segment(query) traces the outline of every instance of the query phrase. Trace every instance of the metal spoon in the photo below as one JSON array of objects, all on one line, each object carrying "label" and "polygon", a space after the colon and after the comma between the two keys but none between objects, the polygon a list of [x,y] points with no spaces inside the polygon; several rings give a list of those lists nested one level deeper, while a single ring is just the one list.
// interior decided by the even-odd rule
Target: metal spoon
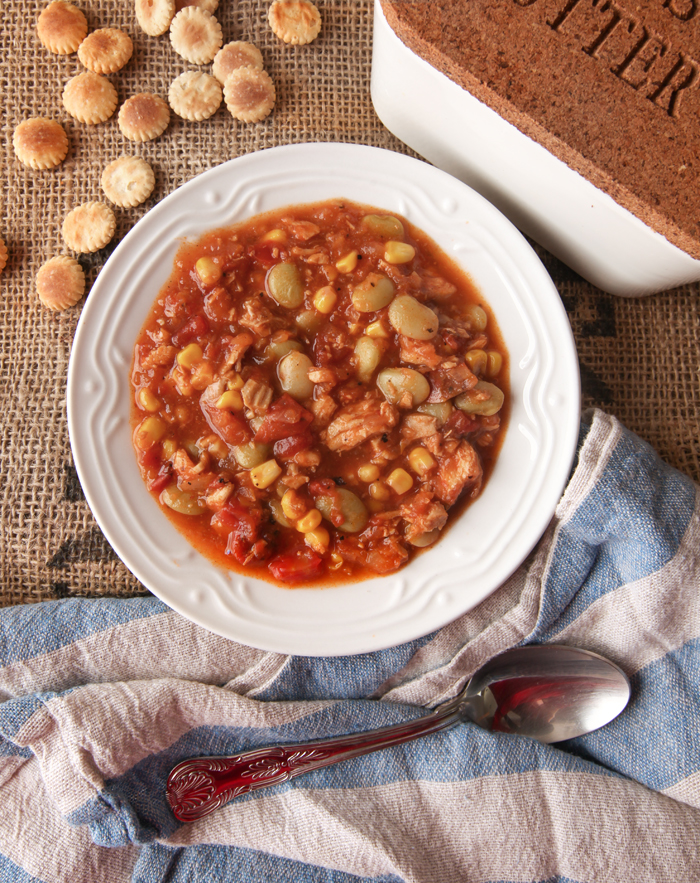
[{"label": "metal spoon", "polygon": [[526,736],[544,743],[552,743],[588,733],[611,721],[626,707],[630,693],[629,681],[621,669],[596,653],[558,645],[541,645],[513,649],[496,656],[477,671],[457,697],[417,720],[372,731],[304,743],[251,750],[231,757],[207,757],[183,761],[173,768],[167,782],[167,798],[174,814],[180,821],[189,822],[199,819],[238,796],[286,781],[301,774],[452,727],[461,722],[470,721],[485,729]]}]

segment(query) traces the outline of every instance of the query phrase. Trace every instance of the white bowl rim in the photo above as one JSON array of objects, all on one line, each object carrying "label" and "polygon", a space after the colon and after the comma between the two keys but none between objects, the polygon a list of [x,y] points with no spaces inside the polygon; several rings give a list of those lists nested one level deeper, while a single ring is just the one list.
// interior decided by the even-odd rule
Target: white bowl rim
[{"label": "white bowl rim", "polygon": [[[580,385],[575,345],[566,313],[557,291],[533,250],[513,225],[477,192],[426,162],[381,148],[332,142],[313,142],[271,148],[232,159],[199,175],[163,199],[132,228],[108,259],[82,310],[70,359],[67,390],[68,422],[74,461],[89,507],[112,548],[142,584],[174,610],[212,632],[262,650],[314,656],[333,656],[371,652],[420,638],[464,614],[499,587],[525,559],[546,528],[567,481],[577,446],[580,417]],[[287,589],[218,568],[187,544],[149,494],[138,472],[130,438],[128,378],[134,339],[171,268],[173,254],[182,240],[274,208],[338,197],[396,212],[424,230],[474,277],[495,313],[511,355],[512,414],[500,458],[483,493],[439,543],[396,574],[326,589]]]}]

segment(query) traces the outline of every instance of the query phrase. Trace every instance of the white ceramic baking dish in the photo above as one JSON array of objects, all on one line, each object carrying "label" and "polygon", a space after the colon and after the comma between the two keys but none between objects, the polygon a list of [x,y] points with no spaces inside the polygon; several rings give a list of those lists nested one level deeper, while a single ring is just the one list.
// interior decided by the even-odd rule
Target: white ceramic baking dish
[{"label": "white ceramic baking dish", "polygon": [[371,97],[378,116],[393,134],[431,163],[468,184],[501,210],[518,228],[600,289],[619,296],[648,295],[700,279],[700,263],[665,239],[568,166],[410,50],[391,29],[383,13],[379,0],[375,0]]}]

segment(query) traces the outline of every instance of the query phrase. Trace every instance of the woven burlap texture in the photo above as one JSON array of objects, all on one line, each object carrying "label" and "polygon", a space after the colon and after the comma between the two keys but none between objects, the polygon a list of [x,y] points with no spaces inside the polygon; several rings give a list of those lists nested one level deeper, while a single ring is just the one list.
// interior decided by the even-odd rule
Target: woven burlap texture
[{"label": "woven burlap texture", "polygon": [[[324,23],[320,35],[310,46],[283,45],[272,33],[267,22],[268,0],[221,0],[217,13],[226,40],[248,40],[258,45],[278,93],[274,112],[260,124],[235,122],[223,105],[211,119],[195,124],[175,117],[160,139],[133,146],[120,133],[116,117],[94,128],[77,123],[64,111],[60,95],[67,80],[83,69],[76,56],[55,56],[42,47],[36,35],[36,20],[45,3],[10,1],[3,3],[3,27],[0,37],[0,88],[3,103],[2,126],[0,233],[9,247],[9,263],[0,277],[0,392],[3,416],[0,452],[3,480],[0,492],[0,606],[74,595],[130,595],[145,591],[109,548],[83,498],[71,458],[65,411],[65,385],[71,346],[81,306],[54,315],[40,305],[33,282],[39,266],[54,254],[67,252],[61,236],[62,219],[73,207],[89,199],[103,199],[99,175],[110,161],[125,152],[144,156],[156,171],[156,187],[151,199],[136,209],[116,209],[117,233],[108,249],[80,258],[90,285],[120,238],[159,200],[196,175],[232,157],[281,144],[315,141],[356,142],[412,154],[411,150],[389,133],[375,114],[370,98],[373,0],[318,0]],[[700,480],[698,344],[698,289],[695,285],[640,300],[622,300],[599,292],[536,245],[567,307],[580,355],[584,404],[602,406],[651,443],[668,462]],[[134,56],[123,70],[111,76],[121,102],[141,90],[166,96],[171,80],[192,66],[174,52],[167,36],[147,37],[137,25],[132,2],[79,2],[91,28],[118,27],[128,31],[134,42]],[[12,146],[12,130],[24,119],[38,114],[59,120],[69,133],[70,147],[66,161],[54,171],[30,172],[16,160]]]}]

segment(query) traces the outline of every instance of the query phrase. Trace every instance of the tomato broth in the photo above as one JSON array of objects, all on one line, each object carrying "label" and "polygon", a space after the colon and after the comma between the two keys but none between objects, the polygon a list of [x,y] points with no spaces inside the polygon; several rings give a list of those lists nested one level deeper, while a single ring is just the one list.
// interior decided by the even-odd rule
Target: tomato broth
[{"label": "tomato broth", "polygon": [[136,342],[132,370],[133,442],[143,480],[185,539],[217,564],[286,586],[322,586],[394,572],[439,540],[456,515],[479,496],[497,457],[508,413],[508,356],[494,317],[471,280],[430,238],[396,214],[340,199],[288,207],[204,235],[179,247],[170,278],[158,296]]}]

